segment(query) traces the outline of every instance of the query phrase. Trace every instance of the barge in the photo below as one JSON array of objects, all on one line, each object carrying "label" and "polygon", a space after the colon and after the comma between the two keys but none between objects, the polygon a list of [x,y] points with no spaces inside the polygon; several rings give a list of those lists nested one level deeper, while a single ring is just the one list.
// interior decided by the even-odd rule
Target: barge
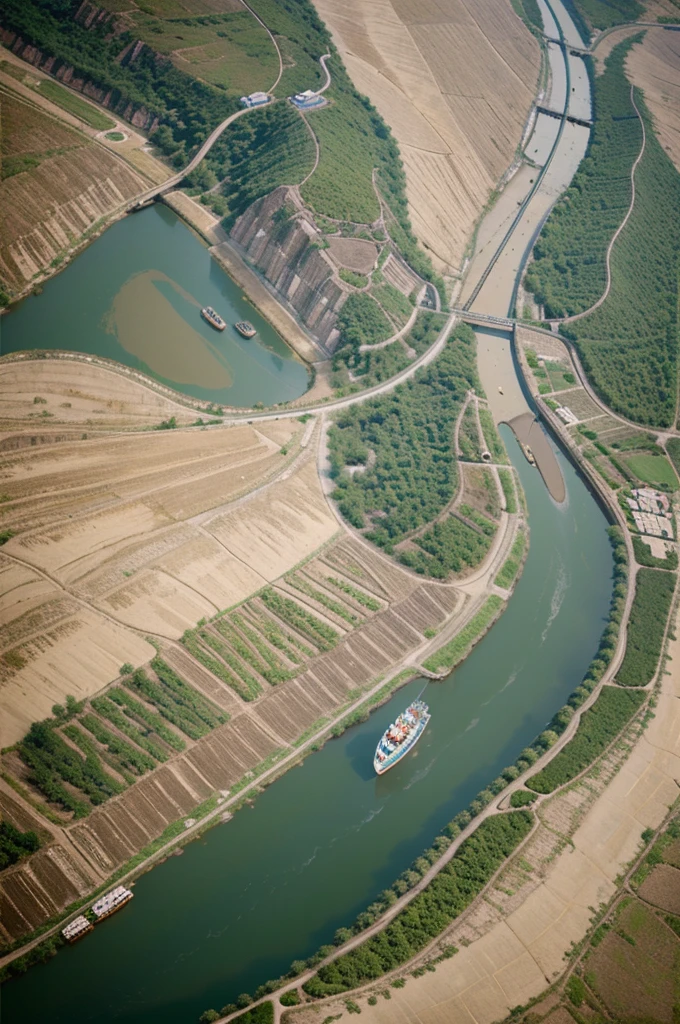
[{"label": "barge", "polygon": [[94,903],[91,909],[97,921],[100,921],[114,913],[118,910],[133,898],[133,893],[123,886],[118,886],[112,890]]},{"label": "barge", "polygon": [[70,943],[75,942],[89,932],[93,930],[93,924],[84,915],[80,915],[64,927],[61,931],[63,938]]},{"label": "barge", "polygon": [[235,329],[244,337],[248,339],[254,337],[257,332],[253,325],[247,321],[241,321],[234,324]]},{"label": "barge", "polygon": [[206,307],[201,310],[201,316],[212,326],[219,331],[223,331],[226,327],[226,322],[215,311],[212,307]]},{"label": "barge", "polygon": [[378,744],[374,757],[374,769],[378,775],[383,774],[399,762],[415,745],[422,735],[430,719],[428,706],[422,700],[415,700],[395,722],[387,728]]}]

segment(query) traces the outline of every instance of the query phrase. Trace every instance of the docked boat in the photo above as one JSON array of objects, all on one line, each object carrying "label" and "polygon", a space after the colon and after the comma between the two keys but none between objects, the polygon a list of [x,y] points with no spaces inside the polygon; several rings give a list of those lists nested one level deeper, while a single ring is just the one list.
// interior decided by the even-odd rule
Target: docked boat
[{"label": "docked boat", "polygon": [[252,338],[257,332],[253,325],[247,321],[241,321],[234,324],[235,328],[244,338]]},{"label": "docked boat", "polygon": [[201,315],[205,320],[219,331],[223,331],[226,327],[226,322],[215,311],[212,307],[206,307],[201,310]]},{"label": "docked boat", "polygon": [[94,903],[91,909],[97,921],[102,920],[114,913],[118,910],[133,898],[133,893],[123,886],[118,886],[112,890]]},{"label": "docked boat", "polygon": [[378,775],[385,773],[402,759],[415,745],[422,735],[430,719],[428,706],[421,700],[415,700],[396,720],[385,732],[377,746],[374,758],[374,769]]},{"label": "docked boat", "polygon": [[535,458],[531,448],[528,444],[521,444],[522,450],[526,458],[530,465],[534,466],[536,465]]},{"label": "docked boat", "polygon": [[75,942],[89,932],[93,930],[93,924],[83,915],[79,915],[62,929],[61,933],[64,939],[70,943]]}]

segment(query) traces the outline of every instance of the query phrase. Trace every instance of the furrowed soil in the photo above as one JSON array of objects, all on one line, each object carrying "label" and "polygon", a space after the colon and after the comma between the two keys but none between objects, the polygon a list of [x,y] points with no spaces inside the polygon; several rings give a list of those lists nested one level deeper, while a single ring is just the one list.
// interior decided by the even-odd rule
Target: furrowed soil
[{"label": "furrowed soil", "polygon": [[0,231],[0,285],[10,294],[18,292],[37,274],[46,269],[80,241],[85,233],[129,198],[148,187],[149,180],[107,149],[92,142],[88,136],[57,120],[3,85],[1,89],[3,112],[2,156],[3,166],[0,196],[3,215]]},{"label": "furrowed soil", "polygon": [[[627,57],[626,70],[630,80],[644,92],[645,101],[654,119],[655,128],[661,144],[680,171],[680,32],[652,28],[647,30],[641,43],[634,46]],[[680,11],[676,11],[676,20],[680,21]]]},{"label": "furrowed soil", "polygon": [[396,135],[406,173],[410,214],[415,232],[441,270],[459,269],[474,224],[491,191],[511,162],[534,96],[540,65],[539,45],[505,0],[442,0],[409,5],[397,0],[348,0],[316,0],[317,10],[329,27],[355,86],[370,98]]}]

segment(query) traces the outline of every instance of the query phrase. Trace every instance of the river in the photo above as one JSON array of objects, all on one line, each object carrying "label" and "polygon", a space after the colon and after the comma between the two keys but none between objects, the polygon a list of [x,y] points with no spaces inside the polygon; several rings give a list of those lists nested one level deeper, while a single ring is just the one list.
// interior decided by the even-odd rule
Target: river
[{"label": "river", "polygon": [[[558,507],[520,453],[508,427],[501,431],[526,493],[532,540],[525,569],[505,612],[463,665],[441,683],[427,685],[426,694],[433,720],[413,754],[382,779],[374,777],[371,764],[375,745],[385,726],[424,685],[418,679],[362,724],[347,731],[266,790],[254,803],[137,881],[134,901],[75,946],[3,988],[3,1024],[31,1021],[148,1024],[192,1024],[206,1007],[219,1007],[287,970],[292,960],[305,958],[347,924],[408,866],[444,825],[511,762],[542,729],[580,681],[595,651],[605,622],[611,592],[612,562],[603,514],[567,459],[558,453],[568,499]],[[503,268],[495,302],[507,304],[510,276]],[[563,175],[575,158],[565,146]],[[109,308],[124,279],[109,288]],[[66,282],[68,271],[44,290]],[[509,245],[521,247],[522,231]],[[162,271],[177,283],[177,272]],[[182,287],[195,293],[184,277]]]},{"label": "river", "polygon": [[569,499],[559,507],[550,498],[536,471],[528,466],[507,427],[503,435],[523,482],[530,512],[531,544],[525,569],[505,613],[462,666],[441,684],[429,684],[425,693],[433,718],[415,753],[382,779],[374,777],[371,756],[387,722],[422,688],[423,680],[412,683],[362,724],[351,729],[267,789],[253,804],[137,881],[132,903],[72,948],[3,988],[4,1024],[26,1021],[192,1024],[206,1007],[219,1007],[288,969],[291,960],[308,956],[367,905],[399,875],[442,827],[538,734],[582,678],[599,642],[610,598],[612,564],[603,515],[568,461],[559,454]]},{"label": "river", "polygon": [[[219,405],[249,407],[258,402],[269,405],[298,398],[308,387],[308,370],[244,296],[197,237],[171,209],[158,204],[116,222],[61,273],[46,282],[40,295],[28,297],[0,320],[0,355],[24,349],[64,349],[106,357],[140,370],[178,390]],[[219,333],[202,319],[199,309],[211,304],[229,325]],[[259,332],[253,340],[246,340],[233,329],[234,321],[249,319]]]}]

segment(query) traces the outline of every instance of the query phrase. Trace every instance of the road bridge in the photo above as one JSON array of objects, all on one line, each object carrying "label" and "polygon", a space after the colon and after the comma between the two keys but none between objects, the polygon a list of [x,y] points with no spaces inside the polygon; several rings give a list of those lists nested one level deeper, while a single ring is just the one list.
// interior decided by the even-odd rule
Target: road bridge
[{"label": "road bridge", "polygon": [[493,327],[507,331],[512,331],[517,323],[515,319],[495,316],[478,312],[472,312],[463,308],[454,308],[451,312],[468,324],[485,327]]},{"label": "road bridge", "polygon": [[592,128],[592,120],[583,119],[569,114],[564,114],[547,107],[539,105],[536,106],[537,113],[541,113],[559,120],[563,120],[588,128]]}]

